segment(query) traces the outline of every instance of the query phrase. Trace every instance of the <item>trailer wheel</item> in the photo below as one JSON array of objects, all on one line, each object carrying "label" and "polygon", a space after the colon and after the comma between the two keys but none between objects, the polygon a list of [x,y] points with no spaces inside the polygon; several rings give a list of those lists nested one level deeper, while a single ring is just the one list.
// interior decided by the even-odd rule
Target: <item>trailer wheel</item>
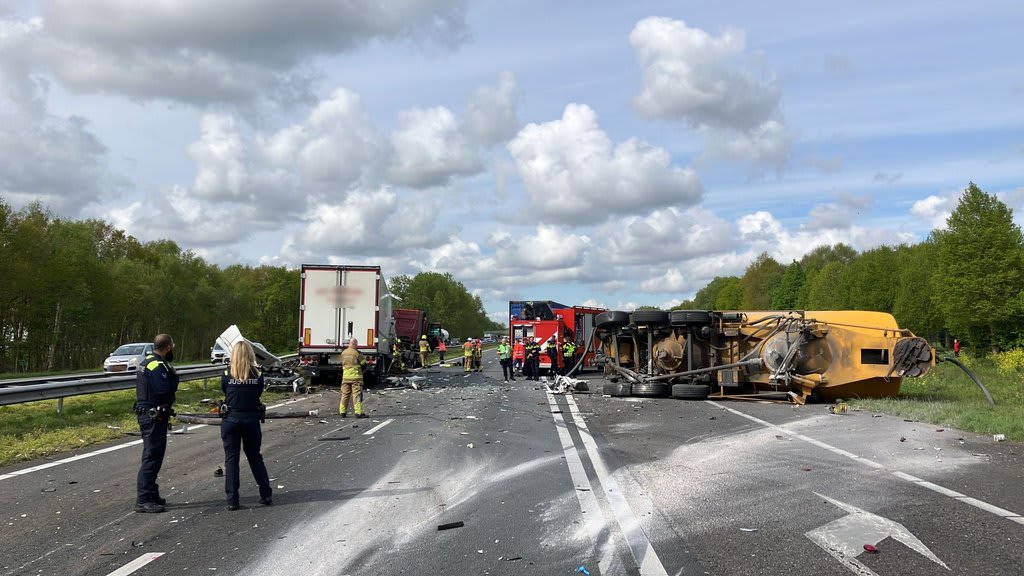
[{"label": "trailer wheel", "polygon": [[602,394],[617,397],[625,397],[631,395],[631,383],[617,383],[607,382],[602,385]]},{"label": "trailer wheel", "polygon": [[672,386],[672,397],[678,399],[701,400],[706,399],[710,392],[710,387],[706,385],[676,384]]},{"label": "trailer wheel", "polygon": [[634,311],[631,315],[631,319],[634,324],[641,325],[663,325],[668,323],[669,317],[668,313],[662,310],[640,310],[638,311]]},{"label": "trailer wheel", "polygon": [[671,390],[668,384],[661,382],[645,382],[632,385],[632,395],[636,396],[651,397],[664,397],[669,396]]},{"label": "trailer wheel", "polygon": [[606,330],[619,328],[628,324],[630,320],[629,313],[621,311],[609,311],[598,314],[594,318],[594,324],[596,328]]}]

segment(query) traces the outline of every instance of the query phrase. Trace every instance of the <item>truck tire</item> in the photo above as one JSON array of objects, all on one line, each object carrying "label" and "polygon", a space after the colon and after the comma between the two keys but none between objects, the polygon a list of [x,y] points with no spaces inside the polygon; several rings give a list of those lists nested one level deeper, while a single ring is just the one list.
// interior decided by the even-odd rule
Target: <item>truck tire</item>
[{"label": "truck tire", "polygon": [[600,329],[609,330],[619,328],[628,324],[630,320],[629,313],[621,311],[608,311],[599,314],[594,317],[594,323],[596,328]]},{"label": "truck tire", "polygon": [[667,323],[669,318],[668,313],[662,310],[640,310],[638,311],[634,311],[631,315],[631,319],[634,324],[641,325],[663,325]]},{"label": "truck tire", "polygon": [[710,387],[706,385],[680,384],[676,384],[672,386],[672,397],[677,399],[698,400],[703,400],[707,398],[710,392]]},{"label": "truck tire", "polygon": [[709,311],[695,310],[677,310],[669,312],[669,321],[672,326],[692,324],[706,325],[711,323],[711,315]]},{"label": "truck tire", "polygon": [[632,395],[646,397],[667,397],[671,391],[670,387],[667,383],[659,382],[645,382],[632,385]]},{"label": "truck tire", "polygon": [[602,385],[602,394],[617,397],[626,397],[631,395],[631,383],[617,383],[607,382]]}]

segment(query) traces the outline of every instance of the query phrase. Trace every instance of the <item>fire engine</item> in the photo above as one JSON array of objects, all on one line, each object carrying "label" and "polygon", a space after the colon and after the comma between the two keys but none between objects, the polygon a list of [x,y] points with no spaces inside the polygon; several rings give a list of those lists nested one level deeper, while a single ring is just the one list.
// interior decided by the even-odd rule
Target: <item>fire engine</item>
[{"label": "fire engine", "polygon": [[[595,335],[594,317],[606,311],[602,308],[579,306],[568,306],[552,301],[509,301],[509,332],[510,342],[514,343],[521,338],[535,338],[543,351],[546,342],[553,346],[568,339],[574,342],[577,350],[576,359],[579,364],[579,370],[589,367],[600,368],[595,361],[595,353],[601,346],[600,339]],[[540,371],[551,371],[551,361],[548,355],[540,354]]]}]

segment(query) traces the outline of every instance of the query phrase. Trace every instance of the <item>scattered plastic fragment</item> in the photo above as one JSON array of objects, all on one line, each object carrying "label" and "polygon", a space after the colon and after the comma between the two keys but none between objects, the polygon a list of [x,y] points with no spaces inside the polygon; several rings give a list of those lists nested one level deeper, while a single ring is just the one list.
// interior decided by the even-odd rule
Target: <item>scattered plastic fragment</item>
[{"label": "scattered plastic fragment", "polygon": [[523,558],[520,556],[516,556],[514,557],[506,558],[503,560],[509,562],[514,561],[520,560]]},{"label": "scattered plastic fragment", "polygon": [[582,565],[577,568],[576,572],[584,574],[584,576],[590,576],[590,572]]},{"label": "scattered plastic fragment", "polygon": [[132,547],[140,547],[144,546],[145,542],[143,541],[138,541],[132,540],[131,543]]},{"label": "scattered plastic fragment", "polygon": [[881,418],[882,416],[882,414],[873,414],[872,417],[875,418]]},{"label": "scattered plastic fragment", "polygon": [[469,443],[468,445],[467,443],[467,448],[474,448],[474,444],[473,443]]},{"label": "scattered plastic fragment", "polygon": [[45,488],[40,491],[44,492],[55,492],[56,490],[56,488]]},{"label": "scattered plastic fragment", "polygon": [[994,434],[992,439],[996,442],[1002,442],[1006,440],[1006,438],[1004,434]]},{"label": "scattered plastic fragment", "polygon": [[844,402],[839,402],[835,404],[828,407],[830,413],[837,414],[846,414],[849,410],[849,405]]},{"label": "scattered plastic fragment", "polygon": [[873,545],[871,544],[864,544],[863,548],[866,551],[873,554],[878,552],[877,548]]},{"label": "scattered plastic fragment", "polygon": [[216,470],[214,472],[214,476],[217,477],[223,477],[224,473],[222,467],[218,466]]},{"label": "scattered plastic fragment", "polygon": [[902,436],[901,436],[899,440],[900,442],[904,442],[906,441],[906,437]]},{"label": "scattered plastic fragment", "polygon": [[741,531],[746,532],[756,532],[759,530],[755,528],[740,528]]}]

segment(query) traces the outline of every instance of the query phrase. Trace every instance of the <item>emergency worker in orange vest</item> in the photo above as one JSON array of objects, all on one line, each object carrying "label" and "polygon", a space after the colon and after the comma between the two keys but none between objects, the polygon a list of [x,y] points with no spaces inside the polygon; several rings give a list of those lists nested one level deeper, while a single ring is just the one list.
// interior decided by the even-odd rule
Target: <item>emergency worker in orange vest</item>
[{"label": "emergency worker in orange vest", "polygon": [[525,360],[525,346],[523,343],[522,338],[517,339],[512,349],[513,370],[514,374],[522,374],[523,365]]}]

